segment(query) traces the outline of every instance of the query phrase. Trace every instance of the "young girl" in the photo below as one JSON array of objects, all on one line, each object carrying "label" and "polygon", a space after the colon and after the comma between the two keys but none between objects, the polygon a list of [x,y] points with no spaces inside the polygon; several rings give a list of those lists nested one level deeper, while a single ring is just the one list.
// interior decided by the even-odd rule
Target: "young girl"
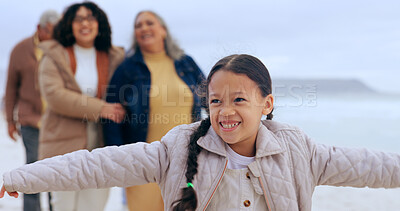
[{"label": "young girl", "polygon": [[[257,58],[247,55],[233,55],[221,59],[212,69],[207,79],[207,96],[209,108],[209,117],[201,122],[179,126],[171,130],[160,142],[131,144],[118,147],[108,147],[91,151],[83,150],[51,158],[24,166],[3,175],[4,183],[0,194],[2,198],[6,190],[10,196],[18,197],[18,192],[31,193],[47,191],[60,191],[119,186],[125,187],[153,182],[160,184],[166,210],[311,210],[311,200],[314,189],[317,185],[349,186],[358,187],[382,187],[387,188],[400,186],[400,155],[367,150],[324,146],[313,142],[300,130],[291,126],[272,121],[272,114],[274,98],[271,94],[271,80],[267,69]],[[261,120],[263,115],[267,115],[267,120]]]}]

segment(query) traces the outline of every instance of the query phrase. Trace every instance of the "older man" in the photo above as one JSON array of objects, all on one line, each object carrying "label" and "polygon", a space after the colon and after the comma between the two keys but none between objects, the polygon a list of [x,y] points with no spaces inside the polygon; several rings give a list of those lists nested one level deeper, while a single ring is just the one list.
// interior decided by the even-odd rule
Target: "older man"
[{"label": "older man", "polygon": [[[5,96],[5,105],[9,136],[16,142],[16,134],[21,134],[26,152],[26,163],[31,163],[36,161],[38,157],[38,139],[40,123],[40,119],[42,111],[42,104],[39,89],[37,76],[38,65],[43,54],[37,45],[42,41],[51,39],[54,24],[59,20],[60,15],[55,10],[47,10],[42,14],[36,31],[34,35],[23,40],[17,44],[11,52]],[[24,211],[40,211],[40,194],[24,194]]]}]

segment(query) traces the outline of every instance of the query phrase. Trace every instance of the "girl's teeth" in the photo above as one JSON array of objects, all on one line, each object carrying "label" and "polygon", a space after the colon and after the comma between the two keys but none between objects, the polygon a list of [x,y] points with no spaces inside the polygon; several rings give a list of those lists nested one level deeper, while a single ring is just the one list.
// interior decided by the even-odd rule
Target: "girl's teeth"
[{"label": "girl's teeth", "polygon": [[220,124],[224,127],[223,128],[229,129],[234,127],[238,125],[240,123],[230,124],[222,124],[222,123]]}]

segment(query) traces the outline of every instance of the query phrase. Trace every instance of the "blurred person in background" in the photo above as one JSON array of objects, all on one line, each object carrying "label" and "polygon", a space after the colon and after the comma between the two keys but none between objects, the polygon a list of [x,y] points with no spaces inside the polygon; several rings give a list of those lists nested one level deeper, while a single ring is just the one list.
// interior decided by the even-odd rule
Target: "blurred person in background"
[{"label": "blurred person in background", "polygon": [[[26,155],[26,163],[32,163],[38,160],[38,152],[40,120],[43,108],[41,100],[38,82],[38,66],[43,54],[42,50],[38,46],[40,42],[51,39],[54,25],[59,20],[60,14],[53,10],[47,10],[41,15],[37,29],[33,36],[27,38],[18,43],[11,52],[10,58],[5,96],[5,111],[8,128],[8,133],[12,140],[16,141],[18,135],[21,135],[25,147]],[[24,194],[23,203],[23,207],[24,211],[41,211],[40,200],[40,194]]]},{"label": "blurred person in background", "polygon": [[[39,136],[39,159],[42,159],[83,149],[91,150],[95,148],[103,146],[101,126],[98,121],[105,118],[119,123],[124,116],[125,112],[122,106],[118,103],[107,103],[103,99],[108,82],[114,71],[124,59],[124,49],[112,46],[111,37],[111,29],[106,13],[92,2],[85,1],[69,6],[65,11],[63,16],[54,28],[53,39],[45,42],[39,46],[44,50],[44,55],[39,67],[39,81],[41,93],[47,104],[42,120],[42,129]],[[54,210],[73,211],[104,210],[108,197],[109,189],[89,190],[62,192],[52,192],[51,202]]]},{"label": "blurred person in background", "polygon": [[[127,112],[124,121],[120,123],[108,122],[104,124],[104,135],[106,145],[120,145],[142,141],[150,143],[161,139],[169,130],[178,125],[191,123],[200,120],[201,106],[200,97],[196,93],[196,88],[205,78],[201,70],[191,57],[185,54],[181,48],[174,42],[163,19],[153,11],[141,11],[136,17],[134,23],[134,32],[133,45],[124,62],[119,66],[111,80],[107,92],[107,103],[120,103],[124,105]],[[159,186],[153,183],[143,185],[128,187],[126,192],[129,211],[154,210],[163,210],[163,201]]]}]

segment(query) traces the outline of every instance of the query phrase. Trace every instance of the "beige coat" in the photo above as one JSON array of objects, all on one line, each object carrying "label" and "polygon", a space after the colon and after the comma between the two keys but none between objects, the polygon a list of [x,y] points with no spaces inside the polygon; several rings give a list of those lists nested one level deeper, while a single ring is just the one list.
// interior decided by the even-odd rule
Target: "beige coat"
[{"label": "beige coat", "polygon": [[[41,93],[47,103],[47,107],[42,117],[42,125],[39,137],[39,159],[42,159],[71,152],[81,149],[86,149],[87,143],[87,138],[86,121],[98,121],[101,109],[105,102],[104,100],[83,95],[76,81],[70,66],[70,60],[67,52],[64,47],[54,40],[42,42],[40,45],[44,52],[43,58],[39,66],[39,81]],[[123,61],[124,56],[124,52],[122,48],[112,47],[109,52],[109,74],[110,79],[117,66]]]},{"label": "beige coat", "polygon": [[[314,143],[300,130],[294,127],[268,120],[262,122],[257,136],[255,161],[248,166],[251,181],[256,192],[264,195],[269,211],[311,211],[311,202],[313,191],[317,185],[349,186],[358,187],[378,187],[391,188],[400,186],[400,154],[386,153],[365,149],[334,147]],[[184,175],[186,171],[187,147],[190,136],[199,123],[175,127],[160,142],[131,144],[118,147],[113,146],[94,150],[90,152],[84,150],[40,161],[32,165],[27,165],[7,173],[3,174],[4,184],[7,191],[17,191],[28,193],[68,190],[77,190],[89,188],[101,188],[117,186],[124,187],[152,182],[160,184],[166,210],[171,210],[171,204],[181,197],[181,188],[186,187],[186,179]],[[198,206],[196,210],[205,210],[209,204],[225,173],[227,164],[225,144],[211,127],[206,135],[198,140],[198,144],[203,148],[198,158],[199,167],[193,183],[198,199]]]}]

